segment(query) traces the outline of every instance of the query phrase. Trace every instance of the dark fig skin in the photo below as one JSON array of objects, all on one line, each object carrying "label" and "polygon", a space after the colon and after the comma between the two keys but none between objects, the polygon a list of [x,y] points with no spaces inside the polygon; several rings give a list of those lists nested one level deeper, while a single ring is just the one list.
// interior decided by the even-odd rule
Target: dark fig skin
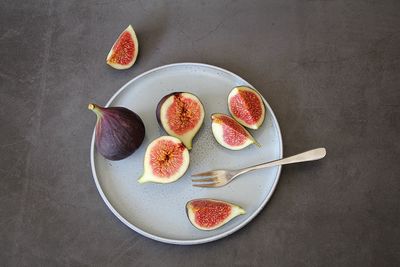
[{"label": "dark fig skin", "polygon": [[157,105],[156,111],[156,115],[157,121],[160,127],[163,128],[163,126],[161,122],[160,114],[161,108],[164,103],[171,95],[178,96],[183,93],[181,92],[174,92],[167,95],[166,95],[161,99]]},{"label": "dark fig skin", "polygon": [[96,113],[97,117],[97,121],[95,131],[95,142],[98,152],[107,159],[115,161],[123,159],[131,155],[143,142],[145,134],[145,127],[141,118],[135,112],[123,107],[110,107],[106,108],[93,104],[89,104],[88,108]]}]

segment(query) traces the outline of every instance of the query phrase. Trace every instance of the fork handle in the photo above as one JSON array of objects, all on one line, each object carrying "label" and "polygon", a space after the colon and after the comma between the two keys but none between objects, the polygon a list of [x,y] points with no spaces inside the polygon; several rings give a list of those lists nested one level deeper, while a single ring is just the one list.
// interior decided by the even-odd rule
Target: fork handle
[{"label": "fork handle", "polygon": [[326,149],[324,148],[318,148],[316,149],[310,150],[302,153],[285,158],[268,162],[241,169],[238,175],[241,174],[251,171],[280,165],[292,164],[293,163],[312,161],[317,160],[324,158],[326,154]]}]

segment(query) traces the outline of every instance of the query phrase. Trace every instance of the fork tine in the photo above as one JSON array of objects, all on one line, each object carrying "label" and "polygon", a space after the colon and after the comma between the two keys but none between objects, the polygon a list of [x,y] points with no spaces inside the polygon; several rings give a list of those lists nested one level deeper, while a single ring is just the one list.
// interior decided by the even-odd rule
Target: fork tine
[{"label": "fork tine", "polygon": [[201,173],[195,174],[190,175],[193,177],[198,176],[200,177],[203,176],[211,176],[215,175],[215,171],[210,171]]},{"label": "fork tine", "polygon": [[218,181],[218,177],[209,177],[211,178],[196,179],[192,179],[192,182],[216,182]]},{"label": "fork tine", "polygon": [[193,184],[191,185],[195,187],[199,187],[212,188],[219,187],[218,184],[219,183],[208,183],[206,184]]}]

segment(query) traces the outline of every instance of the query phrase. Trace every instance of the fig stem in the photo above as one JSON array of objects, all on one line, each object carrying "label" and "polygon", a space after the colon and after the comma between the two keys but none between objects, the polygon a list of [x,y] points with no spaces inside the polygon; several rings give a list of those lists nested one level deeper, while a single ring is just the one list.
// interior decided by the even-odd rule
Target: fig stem
[{"label": "fig stem", "polygon": [[253,138],[254,143],[257,147],[261,147],[261,145],[260,142],[259,144],[257,140]]},{"label": "fig stem", "polygon": [[97,116],[99,118],[102,114],[101,115],[101,110],[99,106],[93,103],[91,103],[88,105],[88,109],[93,111]]},{"label": "fig stem", "polygon": [[94,110],[95,108],[95,104],[91,103],[88,105],[88,109],[90,110]]}]

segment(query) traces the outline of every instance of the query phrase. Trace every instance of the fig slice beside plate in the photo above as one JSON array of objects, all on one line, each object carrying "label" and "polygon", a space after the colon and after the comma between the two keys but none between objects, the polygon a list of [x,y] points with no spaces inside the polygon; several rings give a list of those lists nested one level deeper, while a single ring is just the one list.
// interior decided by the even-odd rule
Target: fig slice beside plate
[{"label": "fig slice beside plate", "polygon": [[234,218],[238,216],[246,213],[244,209],[234,204],[220,200],[212,199],[195,199],[187,202],[186,206],[186,210],[189,221],[199,230],[213,230],[218,228],[222,226]]},{"label": "fig slice beside plate", "polygon": [[234,119],[244,126],[251,129],[257,129],[261,126],[264,121],[265,117],[265,107],[261,96],[256,90],[251,88],[247,86],[238,86],[233,88],[228,97],[228,107],[230,112]]},{"label": "fig slice beside plate", "polygon": [[163,97],[158,103],[156,111],[157,120],[159,124],[168,134],[181,140],[186,147],[190,150],[192,149],[192,141],[202,125],[204,120],[204,108],[198,97],[190,93],[184,92],[174,92]]},{"label": "fig slice beside plate", "polygon": [[161,136],[149,144],[145,152],[144,165],[144,173],[138,180],[139,183],[153,182],[158,183],[170,183],[175,181],[182,177],[188,168],[190,159],[188,150],[179,139],[171,136]]},{"label": "fig slice beside plate", "polygon": [[116,40],[107,56],[106,60],[107,64],[116,69],[127,69],[131,67],[136,61],[139,49],[139,46],[136,34],[134,30],[130,24],[119,36],[117,40]]}]

